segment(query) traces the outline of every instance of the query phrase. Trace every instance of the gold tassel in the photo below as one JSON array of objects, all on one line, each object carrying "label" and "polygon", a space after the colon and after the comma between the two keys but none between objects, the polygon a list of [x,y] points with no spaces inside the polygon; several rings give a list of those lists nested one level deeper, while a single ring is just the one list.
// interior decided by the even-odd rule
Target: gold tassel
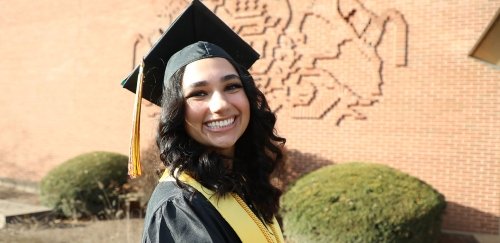
[{"label": "gold tassel", "polygon": [[142,171],[141,172],[140,151],[140,117],[141,113],[142,93],[143,79],[144,59],[140,66],[137,82],[136,92],[135,99],[135,105],[133,113],[133,129],[131,137],[130,153],[128,167],[128,174],[131,178],[135,178],[141,175]]}]

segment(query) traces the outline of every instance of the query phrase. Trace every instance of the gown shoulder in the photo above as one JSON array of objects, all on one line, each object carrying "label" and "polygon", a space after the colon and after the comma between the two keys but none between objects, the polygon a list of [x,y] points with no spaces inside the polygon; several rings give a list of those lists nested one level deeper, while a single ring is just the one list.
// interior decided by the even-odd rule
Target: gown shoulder
[{"label": "gown shoulder", "polygon": [[144,228],[142,240],[143,243],[197,242],[204,243],[223,242],[241,242],[236,233],[220,214],[202,194],[196,191],[193,193],[181,188],[174,181],[166,181],[158,183],[149,201],[144,222]]}]

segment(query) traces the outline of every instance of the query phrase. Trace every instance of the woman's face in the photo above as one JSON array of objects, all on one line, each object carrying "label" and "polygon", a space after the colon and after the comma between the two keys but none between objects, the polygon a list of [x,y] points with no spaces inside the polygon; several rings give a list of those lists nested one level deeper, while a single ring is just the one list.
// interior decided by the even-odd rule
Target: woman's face
[{"label": "woman's face", "polygon": [[250,117],[250,112],[249,103],[243,88],[241,80],[237,72],[230,62],[223,58],[205,58],[186,65],[182,81],[182,88],[185,101],[185,127],[187,132],[193,139],[202,144],[216,149],[219,153],[231,157],[234,155],[234,146],[238,139],[242,136],[248,125]]}]

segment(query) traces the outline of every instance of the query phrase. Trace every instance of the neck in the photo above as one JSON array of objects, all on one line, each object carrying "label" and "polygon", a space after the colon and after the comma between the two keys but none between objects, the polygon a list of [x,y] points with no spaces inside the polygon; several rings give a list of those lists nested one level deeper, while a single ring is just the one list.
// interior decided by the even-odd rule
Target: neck
[{"label": "neck", "polygon": [[227,158],[231,158],[231,160],[234,156],[234,146],[233,146],[229,148],[217,149],[216,148],[216,152],[222,155]]},{"label": "neck", "polygon": [[233,166],[233,159],[231,158],[223,158],[223,161],[226,168],[227,169],[230,171],[232,170]]},{"label": "neck", "polygon": [[232,170],[233,165],[234,151],[234,145],[233,147],[225,149],[221,149],[217,150],[217,154],[218,153],[222,156],[222,160],[224,161],[225,166],[228,170]]},{"label": "neck", "polygon": [[228,154],[218,152],[221,156],[221,158],[224,163],[225,168],[229,170],[232,170],[233,166],[233,159],[234,153],[231,153],[229,157]]}]

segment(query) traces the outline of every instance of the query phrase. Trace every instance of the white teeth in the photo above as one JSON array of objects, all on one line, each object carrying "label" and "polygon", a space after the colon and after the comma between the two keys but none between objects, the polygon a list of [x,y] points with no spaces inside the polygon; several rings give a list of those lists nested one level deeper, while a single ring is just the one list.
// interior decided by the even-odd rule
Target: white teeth
[{"label": "white teeth", "polygon": [[207,126],[210,128],[221,128],[229,125],[233,123],[234,121],[234,117],[232,118],[220,121],[216,121],[207,123]]}]

